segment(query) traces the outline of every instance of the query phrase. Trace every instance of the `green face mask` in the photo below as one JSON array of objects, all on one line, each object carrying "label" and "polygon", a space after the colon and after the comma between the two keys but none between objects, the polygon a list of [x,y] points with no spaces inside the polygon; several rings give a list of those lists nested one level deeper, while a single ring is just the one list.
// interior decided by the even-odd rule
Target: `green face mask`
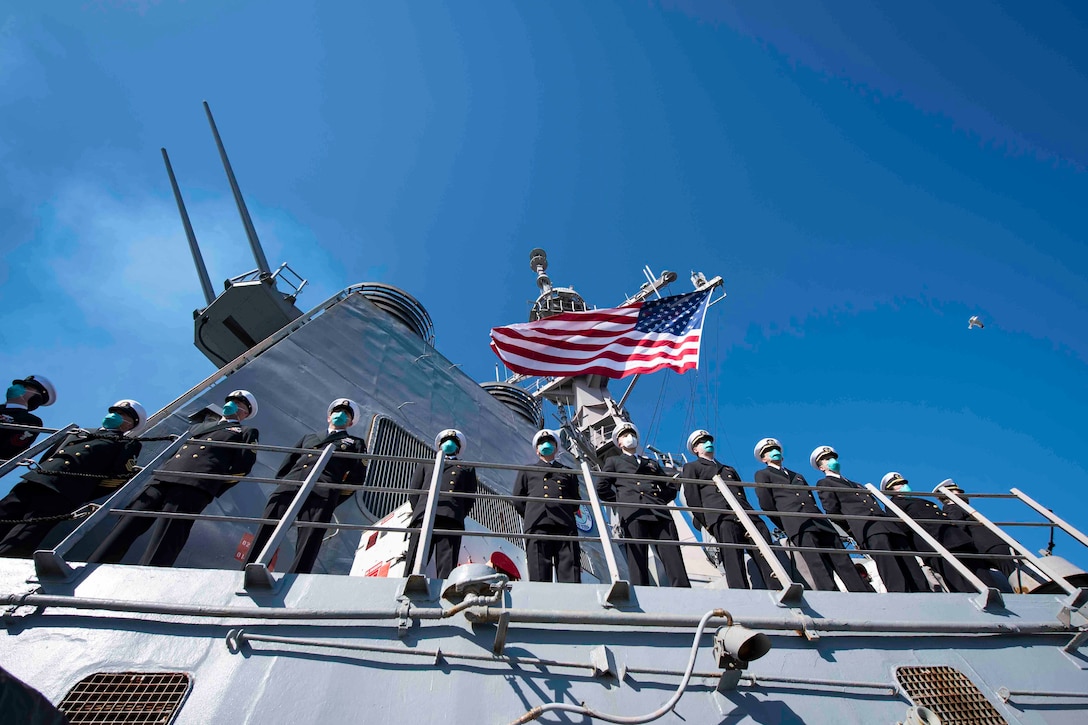
[{"label": "green face mask", "polygon": [[25,386],[18,384],[13,384],[7,388],[6,395],[6,399],[9,401],[22,397],[26,392]]},{"label": "green face mask", "polygon": [[446,455],[455,455],[459,450],[459,445],[454,439],[446,439],[441,445],[442,452]]},{"label": "green face mask", "polygon": [[549,456],[555,453],[556,447],[554,443],[550,441],[544,441],[538,445],[538,452],[543,456]]},{"label": "green face mask", "polygon": [[113,430],[120,428],[123,422],[123,418],[119,413],[111,412],[105,416],[103,420],[102,427],[106,429]]},{"label": "green face mask", "polygon": [[347,426],[349,422],[349,415],[344,411],[337,411],[332,414],[331,421],[332,425],[339,428],[342,428]]},{"label": "green face mask", "polygon": [[899,487],[898,491],[901,492],[910,492],[912,491],[911,487],[907,484],[904,484]]},{"label": "green face mask", "polygon": [[779,463],[783,460],[783,456],[780,450],[775,449],[770,452],[768,456],[771,462]]},{"label": "green face mask", "polygon": [[713,454],[714,450],[715,450],[713,441],[709,440],[705,440],[701,445],[702,450],[708,453]]},{"label": "green face mask", "polygon": [[232,400],[233,401],[227,401],[223,407],[222,412],[223,416],[228,418],[234,416],[238,411],[238,406],[236,402]]},{"label": "green face mask", "polygon": [[837,473],[840,469],[840,464],[837,458],[832,458],[827,461],[827,467],[829,471]]}]

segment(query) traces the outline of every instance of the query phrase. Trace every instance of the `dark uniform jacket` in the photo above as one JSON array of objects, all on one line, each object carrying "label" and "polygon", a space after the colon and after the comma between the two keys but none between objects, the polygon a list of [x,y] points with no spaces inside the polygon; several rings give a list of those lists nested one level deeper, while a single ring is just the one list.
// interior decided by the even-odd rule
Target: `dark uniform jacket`
[{"label": "dark uniform jacket", "polygon": [[[955,550],[973,547],[972,538],[932,501],[918,497],[910,497],[891,495],[890,500],[900,508],[943,546],[948,549]],[[913,535],[915,550],[924,551],[933,549],[925,541]],[[924,518],[941,520],[936,523],[923,523]]]},{"label": "dark uniform jacket", "polygon": [[809,531],[828,533],[835,533],[834,527],[826,520],[801,517],[776,517],[774,512],[822,515],[814,496],[805,479],[801,474],[784,468],[779,469],[769,466],[756,472],[754,478],[757,483],[789,484],[791,488],[772,489],[766,488],[757,488],[757,498],[764,513],[796,543],[796,537]]},{"label": "dark uniform jacket", "polygon": [[192,436],[173,457],[155,472],[154,479],[159,482],[178,484],[198,488],[212,496],[219,496],[237,483],[237,481],[226,482],[219,480],[170,475],[171,470],[197,473],[207,473],[243,477],[249,474],[256,460],[256,451],[249,449],[215,446],[213,441],[225,441],[237,443],[258,443],[258,429],[245,426],[236,421],[220,420],[200,423],[191,428]]},{"label": "dark uniform jacket", "polygon": [[[12,459],[32,445],[38,434],[38,432],[0,428],[0,460]],[[7,423],[21,425],[42,427],[42,420],[24,408],[0,405],[0,423]]]},{"label": "dark uniform jacket", "polygon": [[[635,479],[618,479],[614,477],[603,476],[598,479],[597,486],[598,495],[602,501],[631,504],[665,505],[673,501],[678,493],[679,483],[654,481],[642,481]],[[618,473],[663,476],[664,473],[656,461],[649,458],[624,453],[607,458],[602,467],[602,473]],[[661,519],[672,520],[669,510],[632,507],[617,507],[618,514],[625,521],[641,519]]]},{"label": "dark uniform jacket", "polygon": [[[839,476],[828,475],[820,480],[817,485],[835,487],[835,491],[819,490],[818,495],[826,513],[834,517],[836,522],[843,526],[860,544],[871,536],[879,534],[893,534],[904,535],[908,533],[901,522],[892,514],[887,513],[862,485]],[[887,519],[884,521],[871,521],[852,517],[857,516],[879,516]]]},{"label": "dark uniform jacket", "polygon": [[557,461],[547,462],[539,459],[533,464],[538,470],[528,471],[519,471],[513,489],[513,506],[523,518],[523,528],[526,533],[545,528],[574,532],[576,528],[575,517],[579,503],[566,504],[523,500],[524,496],[560,499],[579,499],[578,478],[570,469]]},{"label": "dark uniform jacket", "polygon": [[[974,543],[979,553],[1007,554],[1012,552],[1009,545],[985,526],[977,524],[958,527],[967,532]],[[943,507],[944,513],[951,519],[955,521],[977,521],[957,505],[949,501]]]},{"label": "dark uniform jacket", "polygon": [[[296,452],[288,455],[276,474],[276,478],[285,480],[302,481],[309,475],[321,452],[328,444],[335,444],[334,452],[351,453],[367,453],[367,448],[364,440],[343,430],[339,430],[332,433],[319,434],[315,433],[306,435],[292,447],[314,449],[313,453]],[[323,483],[345,483],[353,485],[360,485],[364,484],[367,469],[364,461],[356,458],[340,457],[333,455],[317,480]],[[335,497],[345,499],[351,496],[354,490],[317,487],[312,493],[324,498]],[[276,490],[276,494],[286,490],[297,490],[296,487],[281,487]]]},{"label": "dark uniform jacket", "polygon": [[[707,529],[716,525],[720,520],[737,521],[737,517],[732,512],[728,503],[716,486],[685,483],[684,488],[685,501],[689,507],[701,507],[718,509],[713,513],[692,512],[693,518],[698,525]],[[745,488],[727,482],[741,480],[736,470],[731,466],[700,458],[685,464],[681,474],[681,478],[710,481],[716,475],[720,475],[745,510],[752,512],[753,508],[747,498]]]},{"label": "dark uniform jacket", "polygon": [[[441,494],[454,492],[473,494],[477,492],[478,484],[475,468],[462,465],[457,459],[447,459],[444,463],[439,483],[439,494],[436,504],[436,516],[462,522],[472,509],[475,502],[472,498],[445,496]],[[411,523],[415,525],[421,524],[427,505],[427,491],[430,485],[434,464],[421,464],[416,469],[410,488],[421,492],[408,496],[413,508]]]},{"label": "dark uniform jacket", "polygon": [[109,493],[130,477],[135,469],[137,457],[141,449],[141,442],[125,437],[122,432],[100,429],[94,432],[80,431],[68,435],[58,444],[44,454],[36,469],[22,476],[23,480],[49,488],[73,503],[86,503]]}]

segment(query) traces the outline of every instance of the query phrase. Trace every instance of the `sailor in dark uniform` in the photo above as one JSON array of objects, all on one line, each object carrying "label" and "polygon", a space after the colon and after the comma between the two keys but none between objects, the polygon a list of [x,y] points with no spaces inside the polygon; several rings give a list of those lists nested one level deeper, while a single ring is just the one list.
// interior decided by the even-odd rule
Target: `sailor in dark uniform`
[{"label": "sailor in dark uniform", "polygon": [[[43,455],[39,464],[24,475],[22,479],[0,503],[0,520],[21,519],[30,521],[67,514],[96,499],[111,493],[133,474],[141,445],[133,436],[146,420],[145,408],[133,400],[120,400],[110,407],[101,428],[93,432],[81,430],[70,434]],[[25,523],[0,523],[0,556],[29,558],[59,521],[54,520]]]},{"label": "sailor in dark uniform", "polygon": [[[305,435],[293,448],[312,449],[310,453],[293,452],[287,456],[276,475],[278,479],[297,481],[305,480],[323,449],[331,443],[337,453],[361,454],[368,451],[364,440],[349,433],[348,429],[361,419],[361,410],[357,403],[346,397],[332,401],[327,410],[327,431]],[[308,495],[298,516],[298,521],[329,523],[337,506],[348,499],[355,491],[318,486]],[[294,559],[287,571],[291,573],[308,573],[313,570],[326,529],[302,527],[298,528]],[[366,474],[366,465],[362,459],[334,456],[328,462],[318,479],[318,483],[342,483],[352,485],[363,485]],[[279,519],[285,514],[298,491],[298,486],[281,486],[273,492],[262,515],[266,519]],[[274,531],[275,525],[268,524],[261,527],[250,548],[246,564],[255,560]]]},{"label": "sailor in dark uniform", "polygon": [[[766,463],[767,467],[755,473],[755,482],[760,483],[789,485],[789,488],[757,488],[757,495],[761,508],[774,524],[785,532],[794,546],[799,546],[843,549],[837,530],[825,519],[800,516],[775,517],[775,512],[817,515],[822,514],[803,475],[784,468],[781,444],[775,438],[764,438],[757,443],[753,452],[757,460]],[[817,590],[838,591],[832,574],[836,572],[849,592],[869,591],[858,574],[849,555],[844,549],[842,553],[801,552]]]},{"label": "sailor in dark uniform", "polygon": [[[911,492],[909,482],[898,472],[888,472],[881,480],[881,490],[887,492],[890,500],[917,523],[940,544],[953,554],[974,554],[978,552],[969,534],[933,502],[923,498],[899,495]],[[942,557],[934,555],[925,560],[942,577],[947,588],[954,592],[971,593],[976,592],[976,587],[956,571],[954,567]],[[965,558],[960,561],[988,586],[994,586],[985,562],[976,558]],[[917,551],[932,551],[932,547],[923,539],[915,535],[913,539],[912,548]],[[926,520],[935,520],[931,524]]]},{"label": "sailor in dark uniform", "polygon": [[[684,496],[687,506],[716,509],[712,512],[691,512],[697,526],[704,528],[721,544],[745,544],[749,554],[757,564],[763,577],[763,585],[752,588],[769,588],[770,584],[777,581],[772,569],[752,542],[744,528],[715,484],[700,484],[688,482],[684,484]],[[686,447],[697,456],[696,460],[686,463],[682,469],[681,478],[708,481],[718,474],[725,482],[740,481],[739,475],[734,468],[718,462],[714,456],[714,438],[707,430],[695,430],[688,438]],[[720,547],[722,562],[729,588],[750,588],[744,563],[745,548]],[[744,487],[727,483],[745,510],[750,512],[755,527],[764,541],[770,543],[770,536],[765,524],[748,501]]]},{"label": "sailor in dark uniform", "polygon": [[[664,472],[654,460],[637,455],[638,429],[632,422],[622,422],[614,430],[612,440],[622,453],[606,459],[602,467],[602,475],[597,482],[598,495],[602,501],[616,503],[624,538],[655,540],[662,543],[654,544],[655,554],[664,566],[670,585],[674,587],[691,587],[679,545],[670,545],[664,542],[678,542],[677,529],[669,509],[642,508],[646,505],[667,505],[675,499],[680,485],[672,482],[647,481],[631,478],[617,478],[606,474],[616,473],[664,476]],[[651,585],[648,558],[648,545],[640,543],[624,543],[631,584],[638,585]]]},{"label": "sailor in dark uniform", "polygon": [[[995,555],[995,559],[983,560],[986,565],[1002,574],[1006,581],[1013,573],[1016,566],[1014,559],[1006,558],[1014,553],[1008,544],[986,526],[979,524],[970,525],[961,523],[961,527],[969,534],[979,553]],[[942,509],[951,519],[961,522],[972,522],[976,520],[959,506],[946,497],[939,497],[943,504]],[[960,486],[951,479],[945,479],[932,490],[936,494],[940,494],[942,488],[947,488],[968,504],[969,499]],[[993,575],[994,583],[1003,591],[1012,592],[1011,584]]]},{"label": "sailor in dark uniform", "polygon": [[[442,450],[445,460],[439,480],[439,495],[436,501],[434,528],[439,529],[464,531],[464,520],[473,507],[475,499],[464,497],[443,496],[442,493],[462,493],[475,494],[479,486],[474,468],[463,465],[457,460],[465,445],[465,436],[457,429],[447,429],[440,432],[435,440],[435,447]],[[462,536],[455,534],[432,534],[428,561],[432,556],[435,562],[437,579],[445,579],[457,564]],[[409,495],[413,510],[409,526],[418,527],[423,525],[434,464],[420,464],[415,471],[409,488],[420,492]],[[419,544],[420,533],[412,533],[410,539],[405,561],[405,576],[412,572]]]},{"label": "sailor in dark uniform", "polygon": [[[221,418],[196,424],[190,430],[191,436],[174,457],[156,471],[150,483],[129,506],[127,510],[196,514],[202,512],[213,500],[238,482],[178,475],[172,472],[228,475],[240,478],[248,474],[256,461],[256,452],[251,449],[215,446],[216,441],[256,444],[258,440],[258,429],[241,425],[257,413],[257,401],[249,391],[235,390],[226,396]],[[150,542],[139,561],[139,565],[172,566],[183,549],[193,525],[193,520],[130,516],[123,516],[120,522],[92,554],[88,561],[118,563],[138,537],[151,528]]]},{"label": "sailor in dark uniform", "polygon": [[[13,381],[6,391],[6,403],[0,406],[0,423],[37,427],[42,427],[42,420],[31,412],[42,406],[52,405],[56,399],[55,389],[51,382],[43,376],[30,375]],[[31,446],[37,437],[39,432],[0,427],[0,462],[14,458]]]},{"label": "sailor in dark uniform", "polygon": [[[523,518],[523,529],[526,534],[535,534],[577,536],[575,517],[579,503],[560,503],[566,499],[579,499],[578,478],[570,469],[556,460],[559,450],[559,434],[552,430],[541,429],[533,437],[533,445],[538,457],[532,471],[519,471],[513,489],[513,506]],[[527,538],[526,545],[529,580],[549,582],[553,581],[553,568],[558,582],[580,582],[580,542]],[[525,496],[555,499],[555,502],[523,500]]]},{"label": "sailor in dark uniform", "polygon": [[[840,463],[838,454],[832,446],[818,446],[810,455],[810,464],[825,475],[817,483],[819,497],[825,511],[851,535],[861,548],[879,550],[910,551],[911,539],[904,525],[894,516],[885,511],[863,485],[849,480],[840,474]],[[870,553],[887,592],[929,592],[928,583],[915,556],[911,554],[898,555]],[[869,520],[859,517],[884,517],[883,520]]]}]

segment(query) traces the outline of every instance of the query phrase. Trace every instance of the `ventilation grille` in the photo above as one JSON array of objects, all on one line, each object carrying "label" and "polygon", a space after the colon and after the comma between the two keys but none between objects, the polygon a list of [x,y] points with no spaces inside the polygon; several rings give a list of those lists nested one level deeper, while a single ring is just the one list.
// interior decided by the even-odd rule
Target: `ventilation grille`
[{"label": "ventilation grille", "polygon": [[[366,479],[366,485],[403,489],[393,492],[364,491],[362,495],[364,505],[377,520],[382,519],[408,500],[410,483],[417,464],[407,462],[369,461]],[[433,459],[437,453],[432,447],[410,434],[389,418],[377,415],[367,450],[373,454],[428,459]],[[520,517],[509,501],[497,499],[476,499],[470,516],[487,529],[500,534],[520,534],[522,530]],[[478,487],[478,493],[493,494],[498,493],[481,481]],[[510,542],[524,550],[524,540],[519,538],[508,538]]]},{"label": "ventilation grille", "polygon": [[378,307],[392,316],[406,326],[429,345],[433,346],[435,338],[432,320],[424,307],[411,295],[396,287],[379,283],[359,284],[359,292]]},{"label": "ventilation grille", "polygon": [[83,679],[67,694],[58,707],[72,725],[91,723],[98,725],[136,725],[143,724],[166,725],[172,722],[191,686],[189,675],[182,673],[150,673],[123,672],[119,673],[99,673]]},{"label": "ventilation grille", "polygon": [[939,717],[943,725],[1007,725],[1007,721],[1002,717],[977,687],[962,673],[950,666],[909,666],[896,668],[896,678],[906,694],[915,705],[926,707]]},{"label": "ventilation grille", "polygon": [[543,426],[543,419],[540,402],[533,397],[530,393],[514,385],[500,382],[481,382],[481,387],[498,400],[532,424],[539,428]]}]

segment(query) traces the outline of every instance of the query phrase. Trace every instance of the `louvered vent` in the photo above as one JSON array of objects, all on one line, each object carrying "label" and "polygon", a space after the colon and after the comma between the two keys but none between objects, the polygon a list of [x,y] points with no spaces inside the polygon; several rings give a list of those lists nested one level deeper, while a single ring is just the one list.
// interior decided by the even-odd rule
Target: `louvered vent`
[{"label": "louvered vent", "polygon": [[153,673],[121,672],[95,674],[80,681],[65,697],[58,707],[73,725],[92,723],[99,725],[167,725],[173,721],[191,686],[190,677],[185,673]]},{"label": "louvered vent", "polygon": [[940,718],[942,725],[1008,725],[1006,721],[976,686],[962,673],[950,666],[904,666],[896,669],[896,678],[906,694],[915,705],[926,707]]}]

